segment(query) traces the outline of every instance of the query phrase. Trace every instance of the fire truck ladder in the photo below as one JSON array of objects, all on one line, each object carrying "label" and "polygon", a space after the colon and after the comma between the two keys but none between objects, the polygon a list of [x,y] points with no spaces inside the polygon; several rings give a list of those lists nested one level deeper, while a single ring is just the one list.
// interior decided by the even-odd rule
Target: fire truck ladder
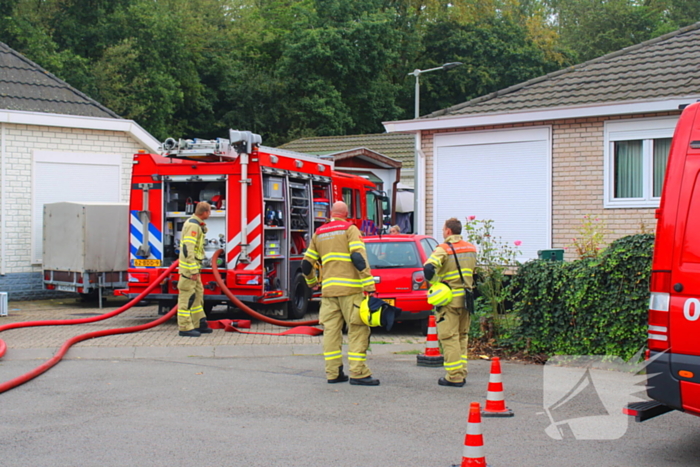
[{"label": "fire truck ladder", "polygon": [[234,160],[238,159],[241,166],[241,194],[240,198],[241,206],[241,251],[238,260],[244,263],[250,263],[247,225],[248,225],[247,203],[248,187],[252,182],[248,175],[248,157],[255,147],[259,146],[262,142],[261,136],[248,131],[241,131],[229,129],[229,139],[203,140],[202,139],[186,140],[169,138],[164,141],[161,154],[165,157],[171,157],[193,159],[212,156],[224,159]]}]

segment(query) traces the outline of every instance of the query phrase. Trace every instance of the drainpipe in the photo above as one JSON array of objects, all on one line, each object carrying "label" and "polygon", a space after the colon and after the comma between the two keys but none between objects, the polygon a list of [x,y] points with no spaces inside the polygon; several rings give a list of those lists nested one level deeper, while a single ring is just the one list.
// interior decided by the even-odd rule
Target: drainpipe
[{"label": "drainpipe", "polygon": [[396,168],[396,177],[392,187],[391,213],[391,224],[394,225],[396,224],[396,203],[398,184],[400,180],[400,168]]},{"label": "drainpipe", "polygon": [[7,215],[6,210],[6,147],[5,143],[6,141],[6,128],[4,123],[0,123],[0,208],[0,275],[4,276],[6,273],[6,239],[7,235],[6,228],[6,219]]},{"label": "drainpipe", "polygon": [[425,207],[427,196],[425,189],[425,157],[421,145],[421,132],[417,131],[415,135],[415,147],[414,170],[414,229],[416,234],[425,234]]}]

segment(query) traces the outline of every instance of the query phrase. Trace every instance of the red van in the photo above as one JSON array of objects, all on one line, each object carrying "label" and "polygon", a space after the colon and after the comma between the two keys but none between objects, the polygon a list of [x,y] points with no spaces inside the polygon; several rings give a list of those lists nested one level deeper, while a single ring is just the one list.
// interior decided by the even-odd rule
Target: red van
[{"label": "red van", "polygon": [[657,226],[651,276],[648,328],[648,374],[647,394],[654,401],[631,404],[625,412],[636,417],[637,421],[643,421],[674,409],[700,416],[700,309],[700,103],[694,103],[684,109],[676,126],[669,154],[660,205],[656,212]]}]

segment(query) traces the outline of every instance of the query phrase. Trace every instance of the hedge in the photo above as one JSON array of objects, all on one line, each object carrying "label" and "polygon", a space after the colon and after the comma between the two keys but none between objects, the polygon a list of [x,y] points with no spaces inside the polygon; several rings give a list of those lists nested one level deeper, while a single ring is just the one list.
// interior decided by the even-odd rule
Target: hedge
[{"label": "hedge", "polygon": [[615,355],[627,360],[646,345],[649,283],[654,236],[650,234],[638,234],[617,239],[595,259],[583,259],[570,262],[559,262],[536,260],[523,264],[511,282],[512,311],[518,319],[508,342],[513,349],[536,353],[571,355]]}]

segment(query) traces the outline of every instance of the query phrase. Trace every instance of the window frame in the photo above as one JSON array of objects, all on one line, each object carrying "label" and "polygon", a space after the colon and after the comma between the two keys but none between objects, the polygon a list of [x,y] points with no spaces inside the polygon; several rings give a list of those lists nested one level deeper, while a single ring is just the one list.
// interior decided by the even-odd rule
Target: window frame
[{"label": "window frame", "polygon": [[[652,141],[656,139],[672,138],[679,116],[647,118],[624,120],[609,120],[604,122],[604,208],[608,209],[629,208],[658,208],[660,203],[660,197],[653,197],[653,146]],[[614,144],[621,141],[642,140],[643,172],[643,198],[615,198],[614,185],[615,181],[614,160],[615,155]]]},{"label": "window frame", "polygon": [[[420,240],[421,246],[427,259],[428,258],[429,258],[432,253],[439,244],[437,241],[431,238],[424,238]],[[430,248],[430,251],[427,251],[426,246],[424,243],[427,244],[427,248]],[[431,241],[435,243],[435,245],[431,245]]]},{"label": "window frame", "polygon": [[[354,211],[355,213],[354,206],[355,201],[354,196],[354,189],[347,187],[343,187],[341,193],[343,200],[348,207],[348,218],[355,218]],[[346,194],[349,194],[349,198],[346,198]]]}]

